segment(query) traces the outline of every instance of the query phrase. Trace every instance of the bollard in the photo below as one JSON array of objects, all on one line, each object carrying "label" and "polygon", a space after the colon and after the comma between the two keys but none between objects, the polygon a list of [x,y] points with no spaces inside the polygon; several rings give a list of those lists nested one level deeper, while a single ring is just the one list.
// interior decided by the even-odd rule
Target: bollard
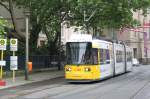
[{"label": "bollard", "polygon": [[4,80],[0,80],[0,86],[6,86],[6,82]]},{"label": "bollard", "polygon": [[28,62],[28,71],[31,72],[32,72],[32,62]]}]

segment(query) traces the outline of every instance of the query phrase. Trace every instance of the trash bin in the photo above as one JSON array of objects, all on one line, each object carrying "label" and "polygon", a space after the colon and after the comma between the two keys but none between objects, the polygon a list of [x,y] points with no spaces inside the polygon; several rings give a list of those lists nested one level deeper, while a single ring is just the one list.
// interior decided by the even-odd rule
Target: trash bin
[{"label": "trash bin", "polygon": [[28,62],[28,71],[31,72],[32,70],[32,62]]}]

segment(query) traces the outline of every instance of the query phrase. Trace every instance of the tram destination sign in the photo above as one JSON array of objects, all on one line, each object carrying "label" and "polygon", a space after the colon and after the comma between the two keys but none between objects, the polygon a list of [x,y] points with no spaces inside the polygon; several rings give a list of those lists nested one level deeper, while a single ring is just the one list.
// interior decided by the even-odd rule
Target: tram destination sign
[{"label": "tram destination sign", "polygon": [[16,39],[10,39],[10,51],[17,51],[18,49],[18,40]]},{"label": "tram destination sign", "polygon": [[6,50],[6,48],[7,40],[5,39],[0,39],[0,50]]}]

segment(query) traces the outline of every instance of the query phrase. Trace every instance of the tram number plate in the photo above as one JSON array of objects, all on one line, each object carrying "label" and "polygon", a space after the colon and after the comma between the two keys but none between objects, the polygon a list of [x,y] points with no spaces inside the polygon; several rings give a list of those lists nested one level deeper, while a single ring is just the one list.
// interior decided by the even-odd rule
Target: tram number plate
[{"label": "tram number plate", "polygon": [[81,71],[81,68],[77,68],[76,71]]}]

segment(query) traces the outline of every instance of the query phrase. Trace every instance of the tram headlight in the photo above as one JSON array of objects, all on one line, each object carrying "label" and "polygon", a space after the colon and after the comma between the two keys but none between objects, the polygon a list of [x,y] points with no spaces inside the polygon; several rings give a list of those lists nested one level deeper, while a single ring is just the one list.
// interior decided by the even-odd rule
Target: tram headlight
[{"label": "tram headlight", "polygon": [[91,68],[85,68],[84,70],[87,72],[91,71]]},{"label": "tram headlight", "polygon": [[67,70],[65,71],[69,71],[73,70],[69,67],[65,69]]}]

